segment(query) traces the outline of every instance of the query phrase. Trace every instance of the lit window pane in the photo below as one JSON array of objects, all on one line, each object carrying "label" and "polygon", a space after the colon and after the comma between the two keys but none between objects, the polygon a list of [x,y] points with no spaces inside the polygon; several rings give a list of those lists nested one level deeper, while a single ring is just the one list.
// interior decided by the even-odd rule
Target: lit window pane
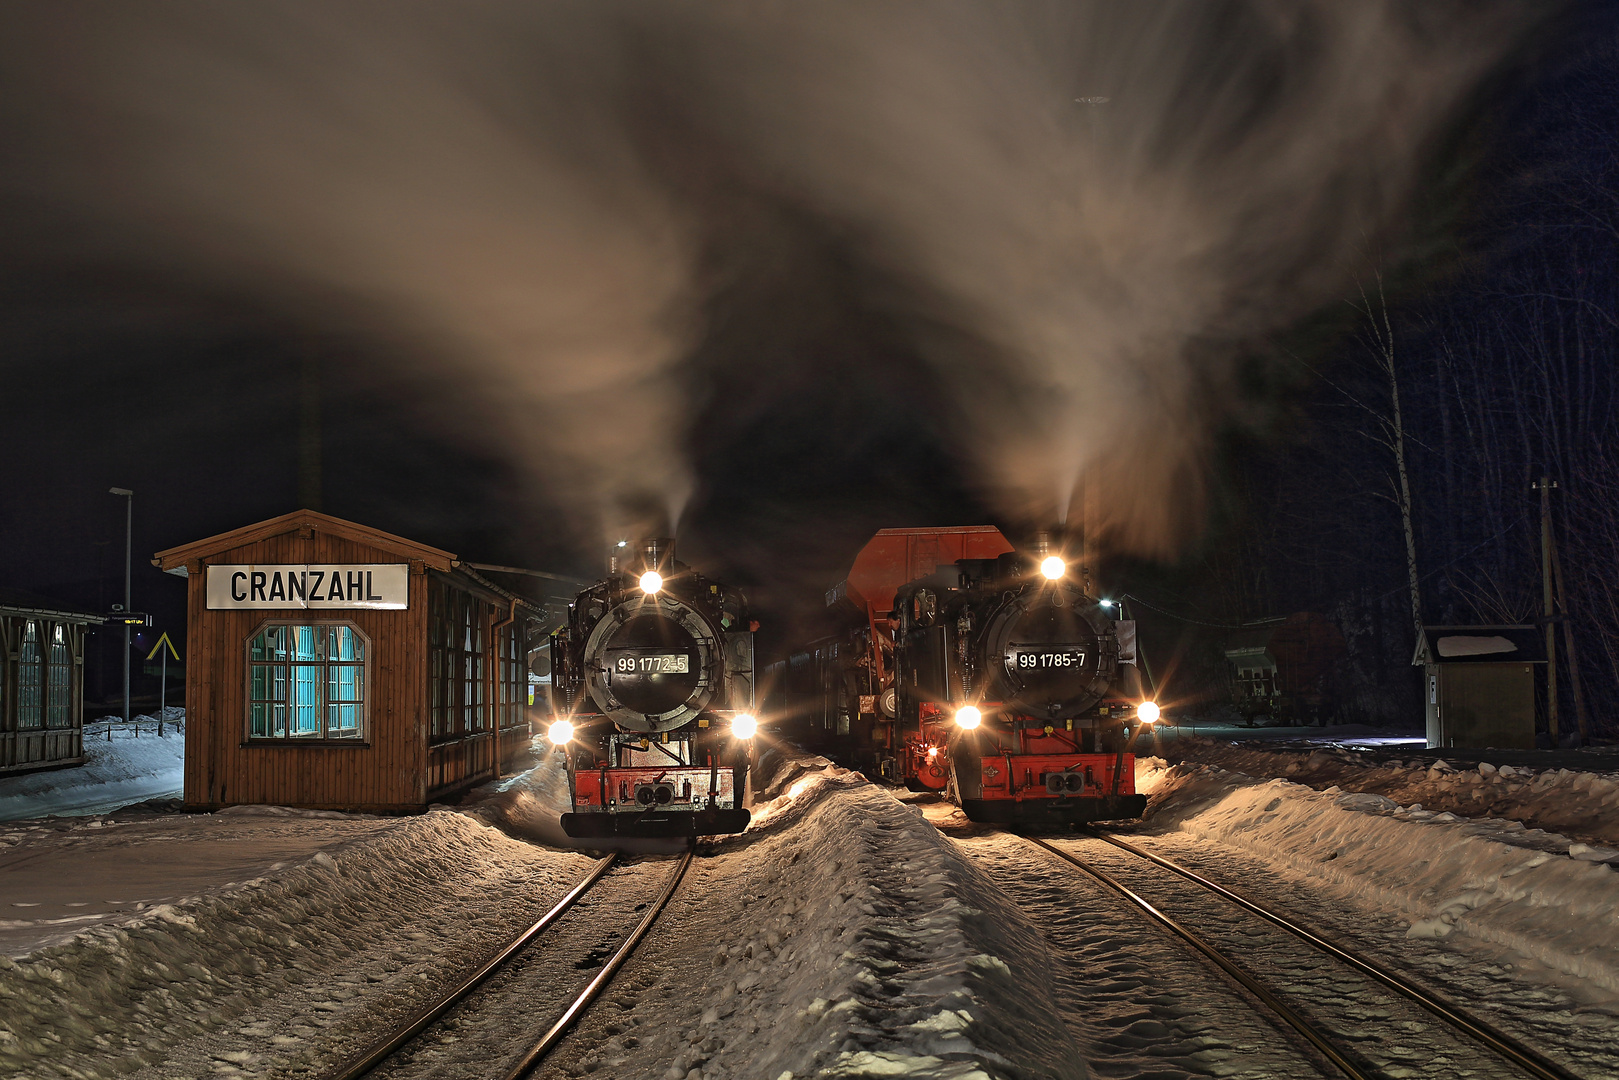
[{"label": "lit window pane", "polygon": [[319,735],[321,731],[321,714],[322,666],[314,664],[293,665],[292,675],[293,736]]},{"label": "lit window pane", "polygon": [[305,661],[322,659],[319,645],[324,634],[320,633],[324,628],[309,626],[290,627],[292,640],[292,659],[296,661]]}]

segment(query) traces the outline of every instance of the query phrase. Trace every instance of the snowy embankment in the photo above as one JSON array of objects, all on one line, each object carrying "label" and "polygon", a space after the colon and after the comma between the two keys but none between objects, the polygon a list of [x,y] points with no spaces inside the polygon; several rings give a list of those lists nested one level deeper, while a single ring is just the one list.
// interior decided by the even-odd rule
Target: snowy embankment
[{"label": "snowy embankment", "polygon": [[1344,790],[1382,795],[1405,806],[1416,802],[1426,809],[1471,817],[1503,818],[1522,822],[1525,826],[1568,834],[1589,843],[1619,848],[1619,773],[1560,768],[1498,767],[1486,761],[1476,765],[1417,759],[1391,760],[1338,748],[1323,748],[1308,752],[1237,745],[1205,739],[1187,739],[1176,742],[1172,756],[1217,766],[1256,777],[1281,777],[1319,789],[1335,786]]},{"label": "snowy embankment", "polygon": [[1052,1005],[1052,979],[1038,933],[1002,893],[917,811],[856,775],[815,760],[786,763],[766,795],[781,792],[755,809],[735,937],[714,947],[701,1025],[732,1029],[747,1016],[772,1035],[727,1071],[737,1076],[926,1077],[1085,1077],[1084,1062]]},{"label": "snowy embankment", "polygon": [[[747,833],[713,841],[642,950],[547,1067],[547,1074],[709,1080],[904,1076],[945,1080],[1084,1080],[1086,1066],[1052,1005],[1051,975],[1039,936],[1018,909],[918,813],[860,777],[813,758],[779,763]],[[136,911],[15,959],[0,958],[0,1075],[157,1078],[207,1075],[279,1078],[329,1070],[534,918],[589,869],[588,857],[527,844],[486,823],[491,818],[543,820],[542,801],[555,795],[554,759],[464,810],[441,810],[397,821],[354,819],[368,834],[237,881]],[[622,931],[626,912],[585,904],[554,932],[602,940]],[[163,845],[177,866],[196,856],[186,837],[232,815],[207,815]],[[260,811],[258,816],[298,832],[300,813]]]},{"label": "snowy embankment", "polygon": [[15,820],[56,815],[82,815],[108,812],[121,806],[154,798],[179,797],[183,784],[184,743],[182,709],[172,708],[165,711],[165,732],[158,737],[156,717],[139,717],[135,729],[111,725],[112,737],[109,741],[106,727],[85,729],[83,747],[86,760],[83,765],[0,777],[0,820]]},{"label": "snowy embankment", "polygon": [[[640,1022],[628,1042],[599,1013],[561,1055],[569,1072],[668,1079],[898,1076],[960,1080],[1021,1077],[1082,1080],[1084,1062],[1054,1009],[1051,972],[1037,932],[1003,894],[916,810],[855,774],[819,758],[770,755],[747,833],[718,840],[683,891],[690,913],[670,912],[656,938],[683,943],[664,952],[655,946],[641,961],[695,974],[684,1000],[661,1001],[655,1023]],[[475,812],[524,835],[556,841],[555,814],[566,807],[566,782],[553,758],[477,802]],[[641,848],[678,847],[680,842],[643,842]]]},{"label": "snowy embankment", "polygon": [[[304,1070],[353,1049],[356,1039],[345,1027],[369,1029],[379,1013],[397,1014],[429,997],[453,971],[488,951],[550,895],[562,893],[589,865],[584,856],[545,852],[458,813],[440,811],[401,821],[379,835],[320,851],[294,866],[173,903],[156,905],[118,924],[100,926],[16,960],[0,956],[0,1075],[112,1077],[162,1062],[161,1075],[264,1075],[264,1069]],[[184,858],[183,844],[175,843],[172,858]]]},{"label": "snowy embankment", "polygon": [[1527,829],[1517,820],[1466,817],[1400,804],[1381,795],[1328,788],[1324,792],[1284,779],[1263,780],[1210,765],[1185,763],[1170,768],[1158,759],[1146,759],[1137,780],[1151,793],[1149,820],[1252,852],[1320,883],[1327,891],[1367,910],[1395,913],[1408,922],[1410,937],[1441,937],[1456,933],[1505,945],[1558,970],[1619,991],[1619,872],[1604,863],[1619,860],[1619,851],[1578,843],[1556,833]]}]

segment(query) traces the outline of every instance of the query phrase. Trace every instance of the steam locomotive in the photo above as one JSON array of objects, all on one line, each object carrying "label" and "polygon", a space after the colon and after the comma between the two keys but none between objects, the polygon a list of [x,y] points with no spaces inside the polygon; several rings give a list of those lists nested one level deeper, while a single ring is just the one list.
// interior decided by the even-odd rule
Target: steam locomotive
[{"label": "steam locomotive", "polygon": [[1003,823],[1058,824],[1141,816],[1147,800],[1134,792],[1133,735],[1159,715],[1137,676],[1134,622],[1114,620],[1112,606],[1088,593],[1081,572],[1038,537],[1032,554],[1017,552],[993,526],[880,530],[859,554],[847,579],[826,594],[828,607],[840,628],[789,656],[770,671],[772,714],[781,714],[781,729],[834,758],[918,790],[947,792],[973,821]]},{"label": "steam locomotive", "polygon": [[653,537],[613,558],[609,575],[577,595],[565,623],[551,637],[553,714],[548,740],[564,755],[572,807],[561,819],[565,833],[580,838],[708,835],[743,831],[751,818],[744,806],[748,764],[754,731],[753,624],[741,592],[704,578],[674,558],[673,540]]}]

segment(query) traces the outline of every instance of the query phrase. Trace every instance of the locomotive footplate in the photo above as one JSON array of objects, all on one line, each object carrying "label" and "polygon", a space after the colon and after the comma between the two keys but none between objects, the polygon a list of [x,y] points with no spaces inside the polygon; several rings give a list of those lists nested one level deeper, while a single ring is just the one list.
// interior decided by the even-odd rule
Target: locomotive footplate
[{"label": "locomotive footplate", "polygon": [[643,811],[624,811],[565,813],[560,817],[564,833],[575,838],[637,837],[690,837],[734,833],[744,831],[752,818],[747,809],[664,810],[660,807]]},{"label": "locomotive footplate", "polygon": [[1146,808],[1147,796],[1142,794],[1107,796],[1010,799],[964,799],[961,803],[963,811],[970,821],[983,823],[1002,824],[1059,825],[1065,824],[1140,818]]}]

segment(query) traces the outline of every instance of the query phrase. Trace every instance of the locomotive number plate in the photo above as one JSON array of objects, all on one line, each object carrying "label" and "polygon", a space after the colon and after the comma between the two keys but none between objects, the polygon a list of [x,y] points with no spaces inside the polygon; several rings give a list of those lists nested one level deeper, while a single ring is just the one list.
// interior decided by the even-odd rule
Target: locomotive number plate
[{"label": "locomotive number plate", "polygon": [[660,654],[647,656],[633,656],[621,655],[615,660],[614,669],[617,673],[629,674],[689,674],[690,657],[685,654]]},{"label": "locomotive number plate", "polygon": [[1020,670],[1077,668],[1084,665],[1086,653],[1076,650],[1066,651],[1023,652],[1016,655],[1016,668]]}]

